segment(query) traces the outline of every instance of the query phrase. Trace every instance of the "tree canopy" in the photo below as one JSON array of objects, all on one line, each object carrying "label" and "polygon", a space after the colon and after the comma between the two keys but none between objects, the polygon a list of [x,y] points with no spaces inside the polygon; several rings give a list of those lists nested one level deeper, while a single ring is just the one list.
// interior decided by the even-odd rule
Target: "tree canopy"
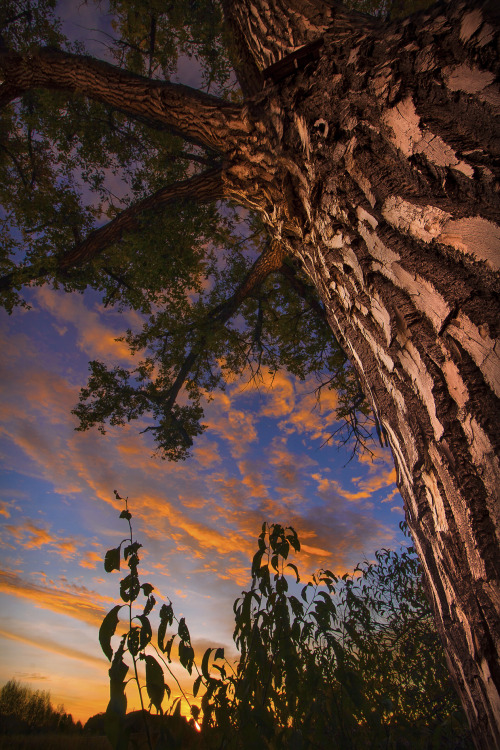
[{"label": "tree canopy", "polygon": [[[74,410],[80,430],[141,420],[142,430],[153,433],[157,455],[174,460],[186,457],[196,435],[203,431],[203,407],[214,388],[223,388],[228,378],[243,374],[259,379],[264,368],[272,373],[282,367],[300,378],[313,378],[319,395],[323,386],[339,392],[338,418],[344,422],[343,440],[353,437],[355,449],[364,443],[374,422],[354,371],[333,336],[315,290],[294,260],[286,257],[269,238],[258,215],[222,200],[220,173],[225,156],[218,144],[192,133],[180,135],[176,127],[133,111],[118,91],[116,98],[85,97],[85,85],[75,84],[71,93],[32,86],[19,99],[4,81],[0,170],[1,233],[2,243],[0,294],[7,309],[26,304],[23,288],[44,284],[69,291],[96,290],[108,306],[135,310],[143,317],[142,329],[123,331],[123,339],[138,359],[133,369],[91,361],[89,380]],[[169,83],[183,66],[198,78],[200,107],[223,106],[229,114],[242,97],[233,72],[231,40],[223,27],[221,4],[215,0],[163,2],[109,2],[112,21],[103,54],[131,87],[141,80],[157,81],[160,92],[165,85],[174,98],[181,85]],[[54,2],[43,0],[37,3],[4,3],[1,21],[4,71],[19,53],[37,55],[54,65],[63,51],[76,56],[86,52],[81,44],[64,38]],[[384,14],[405,11],[405,4],[379,5],[365,1],[361,9]],[[89,61],[98,76],[112,75],[108,64]]]}]

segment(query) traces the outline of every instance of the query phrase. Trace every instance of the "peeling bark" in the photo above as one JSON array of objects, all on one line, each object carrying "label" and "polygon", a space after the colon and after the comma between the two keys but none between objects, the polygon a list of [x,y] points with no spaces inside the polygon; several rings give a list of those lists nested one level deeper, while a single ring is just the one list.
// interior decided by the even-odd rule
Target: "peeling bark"
[{"label": "peeling bark", "polygon": [[[267,160],[254,150],[245,154],[245,169],[231,173],[233,196],[259,207],[271,231],[302,264],[319,293],[333,331],[352,360],[392,448],[408,520],[425,573],[426,583],[453,677],[470,720],[478,748],[500,747],[500,529],[499,404],[500,388],[498,271],[500,259],[500,210],[498,172],[500,102],[498,84],[498,24],[485,7],[446,3],[392,26],[369,22],[324,3],[290,1],[287,19],[278,0],[232,3],[231,22],[239,25],[265,82],[248,110],[268,123],[265,132],[273,155],[272,181],[258,173]],[[320,53],[299,59],[298,48],[322,37]]]}]

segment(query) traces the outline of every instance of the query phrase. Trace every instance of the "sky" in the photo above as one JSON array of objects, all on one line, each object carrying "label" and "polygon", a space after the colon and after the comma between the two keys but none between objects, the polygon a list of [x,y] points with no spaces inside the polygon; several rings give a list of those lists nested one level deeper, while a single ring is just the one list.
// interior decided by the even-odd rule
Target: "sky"
[{"label": "sky", "polygon": [[[216,392],[205,410],[206,432],[196,440],[191,459],[174,464],[151,457],[152,446],[147,435],[140,435],[137,422],[126,428],[110,428],[104,437],[95,431],[75,432],[76,419],[70,414],[87,379],[89,359],[99,359],[110,366],[133,364],[126,346],[116,339],[126,328],[141,325],[137,314],[105,309],[95,293],[67,294],[41,286],[28,291],[32,309],[0,314],[0,467],[0,609],[0,685],[12,677],[50,693],[54,705],[61,703],[80,721],[105,709],[109,694],[108,663],[98,643],[98,629],[103,617],[119,600],[120,573],[106,574],[103,565],[104,551],[119,544],[126,534],[127,524],[118,518],[122,505],[112,491],[128,497],[137,539],[142,543],[140,573],[142,582],[152,582],[159,605],[170,597],[177,617],[185,616],[198,658],[208,646],[225,646],[227,655],[234,655],[232,602],[250,583],[250,564],[263,521],[293,525],[302,541],[302,552],[295,561],[301,572],[310,573],[322,566],[342,575],[382,547],[396,547],[404,539],[398,525],[404,517],[391,454],[374,443],[374,458],[366,454],[349,461],[349,448],[321,444],[335,428],[335,393],[328,394],[317,408],[313,382],[301,382],[284,373],[265,377],[259,388],[247,378],[229,383],[225,392]],[[71,16],[71,3],[61,4],[67,24],[90,29],[96,18]],[[129,709],[138,708],[137,695],[129,692]]]}]

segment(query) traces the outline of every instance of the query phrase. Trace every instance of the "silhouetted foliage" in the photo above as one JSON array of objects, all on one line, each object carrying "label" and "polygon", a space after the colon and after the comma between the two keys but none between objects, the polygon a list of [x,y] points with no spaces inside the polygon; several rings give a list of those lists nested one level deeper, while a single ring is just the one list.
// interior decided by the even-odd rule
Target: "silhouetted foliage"
[{"label": "silhouetted foliage", "polygon": [[[200,747],[245,750],[253,748],[329,748],[337,745],[348,750],[398,748],[412,750],[472,748],[468,725],[450,680],[443,652],[422,586],[420,566],[413,547],[376,552],[376,562],[364,562],[351,573],[339,577],[329,570],[319,570],[303,585],[296,563],[287,561],[290,554],[300,552],[300,539],[292,527],[263,523],[251,569],[251,585],[234,604],[235,621],[234,640],[241,656],[235,664],[226,659],[222,648],[207,649],[198,667],[185,618],[176,619],[171,601],[161,606],[156,643],[149,617],[156,603],[150,583],[141,583],[138,574],[140,544],[133,537],[130,512],[126,501],[120,516],[129,523],[130,536],[105,554],[105,571],[119,570],[123,558],[130,571],[120,582],[120,595],[124,603],[113,607],[103,620],[99,635],[101,646],[111,663],[110,678],[111,699],[105,717],[106,732],[114,748],[127,748],[131,726],[126,714],[127,657],[131,662],[143,709],[142,691],[137,670],[138,661],[144,661],[149,708],[162,715],[166,704],[167,720],[156,719],[154,726],[143,717],[151,748],[153,736],[166,743],[172,715],[181,719],[179,696],[171,701],[172,692],[164,677],[175,678],[170,668],[175,640],[180,664],[195,677],[192,696],[180,690],[191,709],[191,727],[201,726]],[[124,607],[127,614],[121,632],[119,614]],[[119,634],[119,646],[112,646],[112,639]],[[140,595],[146,599],[137,609]]]},{"label": "silhouetted foliage", "polygon": [[52,704],[49,691],[34,690],[30,687],[19,682],[12,678],[0,689],[0,734],[17,734],[42,731],[49,732],[74,732],[81,731],[82,727],[80,722],[75,723],[71,714],[65,713],[64,706],[60,705],[55,709]]}]

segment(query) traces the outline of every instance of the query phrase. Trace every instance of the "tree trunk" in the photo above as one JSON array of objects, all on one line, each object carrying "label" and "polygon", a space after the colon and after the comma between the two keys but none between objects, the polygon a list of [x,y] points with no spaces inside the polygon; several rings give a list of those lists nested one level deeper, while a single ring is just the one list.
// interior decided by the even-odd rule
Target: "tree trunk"
[{"label": "tree trunk", "polygon": [[260,77],[265,85],[248,106],[261,139],[232,156],[226,175],[227,190],[234,198],[261,210],[274,237],[299,259],[318,290],[334,333],[355,365],[393,452],[406,515],[424,570],[428,590],[453,677],[468,716],[478,748],[500,748],[500,607],[499,402],[500,390],[498,272],[500,263],[499,186],[495,176],[499,154],[498,25],[485,6],[445,3],[389,27],[334,8],[334,4],[311,0],[290,0],[286,24],[279,0],[230,3],[225,11],[237,37],[246,41],[243,59],[254,59],[243,85],[250,91]]}]

